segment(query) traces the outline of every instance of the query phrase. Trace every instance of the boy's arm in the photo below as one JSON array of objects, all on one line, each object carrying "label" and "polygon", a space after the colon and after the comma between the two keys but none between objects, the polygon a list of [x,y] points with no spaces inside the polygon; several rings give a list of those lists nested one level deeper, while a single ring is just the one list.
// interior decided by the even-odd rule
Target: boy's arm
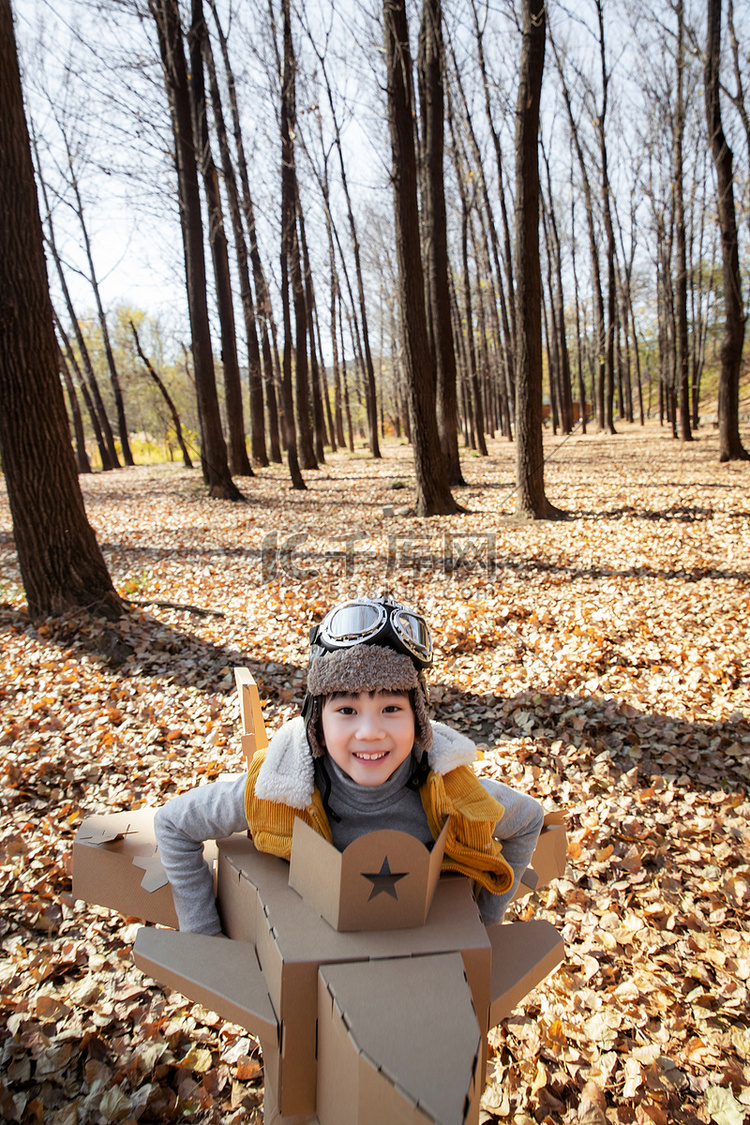
[{"label": "boy's arm", "polygon": [[485,924],[499,922],[518,887],[520,881],[532,858],[544,822],[544,811],[540,803],[527,794],[492,779],[480,778],[481,785],[504,807],[504,814],[495,827],[493,835],[502,842],[503,857],[513,869],[514,881],[511,889],[501,895],[493,895],[483,889],[478,901]]},{"label": "boy's arm", "polygon": [[215,903],[212,871],[203,860],[203,841],[221,839],[247,829],[244,805],[246,778],[244,774],[231,781],[214,783],[191,790],[173,799],[156,811],[154,822],[160,857],[170,882],[181,931],[208,934],[221,933],[221,924]]}]

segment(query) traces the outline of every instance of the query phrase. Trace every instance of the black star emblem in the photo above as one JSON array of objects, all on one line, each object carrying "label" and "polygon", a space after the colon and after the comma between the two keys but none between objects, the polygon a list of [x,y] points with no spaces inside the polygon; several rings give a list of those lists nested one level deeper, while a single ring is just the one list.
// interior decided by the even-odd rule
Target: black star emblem
[{"label": "black star emblem", "polygon": [[368,901],[380,894],[385,893],[394,899],[398,900],[395,884],[400,880],[404,878],[409,873],[397,874],[392,874],[387,856],[385,856],[379,873],[362,873],[363,877],[371,881],[373,885]]}]

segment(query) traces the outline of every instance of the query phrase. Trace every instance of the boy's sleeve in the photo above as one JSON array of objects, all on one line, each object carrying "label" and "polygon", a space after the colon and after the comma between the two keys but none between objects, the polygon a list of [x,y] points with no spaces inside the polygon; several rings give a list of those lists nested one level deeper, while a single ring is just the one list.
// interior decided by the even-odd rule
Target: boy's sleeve
[{"label": "boy's sleeve", "polygon": [[189,791],[173,799],[156,811],[154,825],[161,860],[170,882],[181,931],[208,934],[221,933],[221,925],[214,898],[213,873],[203,858],[203,844],[205,840],[222,839],[247,828],[244,805],[246,778],[245,773],[230,781],[213,783]]},{"label": "boy's sleeve", "polygon": [[544,811],[540,803],[527,794],[492,779],[480,778],[481,785],[504,807],[504,815],[496,824],[493,836],[502,842],[503,857],[514,870],[514,882],[510,890],[501,895],[494,895],[484,889],[480,893],[478,902],[485,924],[492,924],[501,921],[506,908],[518,888],[519,882],[530,862],[544,821]]}]

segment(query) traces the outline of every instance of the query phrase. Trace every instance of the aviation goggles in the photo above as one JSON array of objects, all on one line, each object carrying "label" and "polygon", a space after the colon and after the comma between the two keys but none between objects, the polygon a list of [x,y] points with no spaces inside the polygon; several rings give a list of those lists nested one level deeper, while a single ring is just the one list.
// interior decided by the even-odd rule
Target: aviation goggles
[{"label": "aviation goggles", "polygon": [[358,599],[343,603],[331,609],[320,624],[311,631],[311,643],[329,651],[353,647],[358,644],[381,644],[409,656],[420,669],[428,667],[432,661],[432,643],[428,627],[422,616],[400,605],[378,600]]}]

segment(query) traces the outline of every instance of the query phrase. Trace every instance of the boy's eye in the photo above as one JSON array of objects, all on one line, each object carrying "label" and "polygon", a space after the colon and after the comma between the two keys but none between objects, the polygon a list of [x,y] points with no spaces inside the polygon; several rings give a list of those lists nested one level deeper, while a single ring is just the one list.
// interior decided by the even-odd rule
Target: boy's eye
[{"label": "boy's eye", "polygon": [[392,704],[384,706],[384,713],[397,713],[402,710],[401,706],[397,704]]},{"label": "boy's eye", "polygon": [[339,714],[346,715],[351,715],[355,714],[355,710],[352,706],[346,705],[342,705],[337,709]]}]

